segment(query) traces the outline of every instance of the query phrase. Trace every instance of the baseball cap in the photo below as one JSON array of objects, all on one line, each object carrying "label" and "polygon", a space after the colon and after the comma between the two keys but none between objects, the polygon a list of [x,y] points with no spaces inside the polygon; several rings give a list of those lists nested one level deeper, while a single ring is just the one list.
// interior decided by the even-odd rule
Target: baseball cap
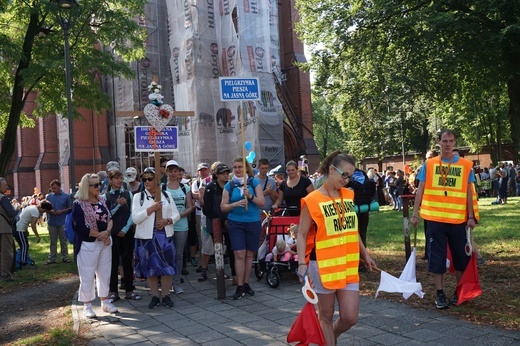
[{"label": "baseball cap", "polygon": [[200,163],[199,165],[198,163],[197,170],[197,171],[203,169],[209,169],[209,165],[206,163]]},{"label": "baseball cap", "polygon": [[220,163],[222,164],[218,164],[216,168],[216,174],[220,174],[226,172],[231,172],[231,170],[226,164]]},{"label": "baseball cap", "polygon": [[105,171],[100,171],[98,172],[97,173],[98,177],[100,181],[102,181],[106,179],[107,177],[107,172]]},{"label": "baseball cap", "polygon": [[135,181],[137,175],[137,171],[134,167],[130,167],[126,169],[125,174],[126,181],[130,183]]},{"label": "baseball cap", "polygon": [[179,163],[178,165],[177,161],[173,160],[169,160],[168,162],[167,160],[166,167],[167,169],[170,166],[175,166],[179,167]]},{"label": "baseball cap", "polygon": [[145,173],[149,173],[155,175],[155,168],[151,167],[147,167],[143,172],[141,175],[141,178]]},{"label": "baseball cap", "polygon": [[120,169],[119,163],[115,161],[109,161],[106,166],[106,170],[107,172],[115,170],[119,171]]}]

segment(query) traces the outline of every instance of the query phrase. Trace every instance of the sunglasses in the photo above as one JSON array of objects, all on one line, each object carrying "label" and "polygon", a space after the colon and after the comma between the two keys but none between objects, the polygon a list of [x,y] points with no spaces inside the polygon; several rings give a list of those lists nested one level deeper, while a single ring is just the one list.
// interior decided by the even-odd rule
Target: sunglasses
[{"label": "sunglasses", "polygon": [[348,172],[344,172],[335,166],[333,165],[331,166],[340,174],[343,179],[349,179],[350,177],[349,173]]},{"label": "sunglasses", "polygon": [[143,183],[146,182],[150,182],[154,180],[154,177],[148,177],[146,178],[142,178]]},{"label": "sunglasses", "polygon": [[97,183],[93,184],[89,184],[90,187],[98,188],[102,185],[100,183]]}]

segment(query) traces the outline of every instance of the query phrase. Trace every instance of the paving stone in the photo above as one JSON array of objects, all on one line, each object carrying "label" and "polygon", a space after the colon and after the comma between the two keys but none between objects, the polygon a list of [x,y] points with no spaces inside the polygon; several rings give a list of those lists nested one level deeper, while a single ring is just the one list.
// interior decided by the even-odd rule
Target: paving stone
[{"label": "paving stone", "polygon": [[360,325],[358,324],[354,326],[349,330],[349,334],[357,336],[361,338],[366,338],[380,334],[384,333],[386,332],[382,330],[368,325]]},{"label": "paving stone", "polygon": [[398,335],[392,334],[381,334],[373,337],[371,337],[367,340],[374,342],[384,345],[409,345],[409,343],[414,340]]},{"label": "paving stone", "polygon": [[141,335],[145,337],[147,337],[155,334],[159,334],[171,332],[174,330],[168,326],[163,324],[160,324],[155,326],[149,327],[136,329],[137,332]]},{"label": "paving stone", "polygon": [[227,337],[223,334],[213,330],[210,330],[190,335],[186,335],[192,340],[200,344],[212,341],[222,339]]},{"label": "paving stone", "polygon": [[471,340],[476,344],[481,345],[498,346],[515,344],[516,345],[520,344],[518,339],[516,339],[508,337],[490,333],[479,337],[470,339]]},{"label": "paving stone", "polygon": [[439,339],[444,335],[441,333],[426,329],[420,329],[415,331],[414,331],[404,334],[403,335],[403,336],[408,338],[413,339],[420,341],[427,342]]},{"label": "paving stone", "polygon": [[138,344],[140,345],[148,341],[148,338],[142,335],[138,334],[133,334],[135,335],[130,335],[112,339],[109,341],[114,345],[134,345]]},{"label": "paving stone", "polygon": [[134,330],[129,328],[124,328],[119,324],[106,324],[104,325],[100,325],[96,328],[96,332],[97,332],[104,336],[107,340],[111,340],[117,338],[118,338],[129,335],[134,335],[138,333]]},{"label": "paving stone", "polygon": [[455,336],[461,339],[470,339],[488,334],[488,332],[479,330],[478,329],[465,327],[456,326],[451,328],[444,331],[444,335],[448,335]]},{"label": "paving stone", "polygon": [[209,342],[203,343],[200,345],[207,346],[234,346],[243,345],[243,343],[227,338],[223,339],[221,339],[209,341]]}]

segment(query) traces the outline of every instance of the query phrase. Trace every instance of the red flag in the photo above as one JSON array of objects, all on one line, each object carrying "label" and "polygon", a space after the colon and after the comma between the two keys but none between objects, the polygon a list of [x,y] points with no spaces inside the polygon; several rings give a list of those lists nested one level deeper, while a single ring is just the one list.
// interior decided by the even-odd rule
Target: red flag
[{"label": "red flag", "polygon": [[475,252],[473,252],[469,262],[457,286],[456,290],[458,297],[457,307],[466,300],[474,299],[483,293],[480,285],[477,267],[476,258]]},{"label": "red flag", "polygon": [[326,344],[324,336],[313,304],[307,302],[292,326],[287,338],[287,343],[298,342],[297,346],[306,346],[312,344],[316,344],[322,346]]}]

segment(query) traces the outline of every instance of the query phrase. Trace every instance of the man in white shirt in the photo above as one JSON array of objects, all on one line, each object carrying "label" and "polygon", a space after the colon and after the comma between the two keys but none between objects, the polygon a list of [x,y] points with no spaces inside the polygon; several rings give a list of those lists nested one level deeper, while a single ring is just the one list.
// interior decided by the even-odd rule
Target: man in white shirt
[{"label": "man in white shirt", "polygon": [[[202,228],[201,221],[202,212],[200,202],[200,196],[199,189],[205,190],[204,189],[208,182],[209,183],[210,179],[208,179],[210,172],[208,163],[199,163],[197,167],[198,178],[193,181],[191,188],[192,196],[195,201],[196,211],[196,229],[198,240],[199,248],[202,249],[202,244],[201,232]],[[190,254],[193,259],[196,254],[196,246],[192,246],[190,249]],[[200,265],[196,272],[201,272],[202,268]]]},{"label": "man in white shirt", "polygon": [[274,203],[278,197],[278,191],[275,180],[266,175],[270,168],[269,162],[267,159],[263,158],[258,161],[258,169],[259,171],[256,177],[259,181],[262,187],[265,201],[265,204],[263,208],[261,208],[262,215],[264,211],[270,212],[269,211]]}]

